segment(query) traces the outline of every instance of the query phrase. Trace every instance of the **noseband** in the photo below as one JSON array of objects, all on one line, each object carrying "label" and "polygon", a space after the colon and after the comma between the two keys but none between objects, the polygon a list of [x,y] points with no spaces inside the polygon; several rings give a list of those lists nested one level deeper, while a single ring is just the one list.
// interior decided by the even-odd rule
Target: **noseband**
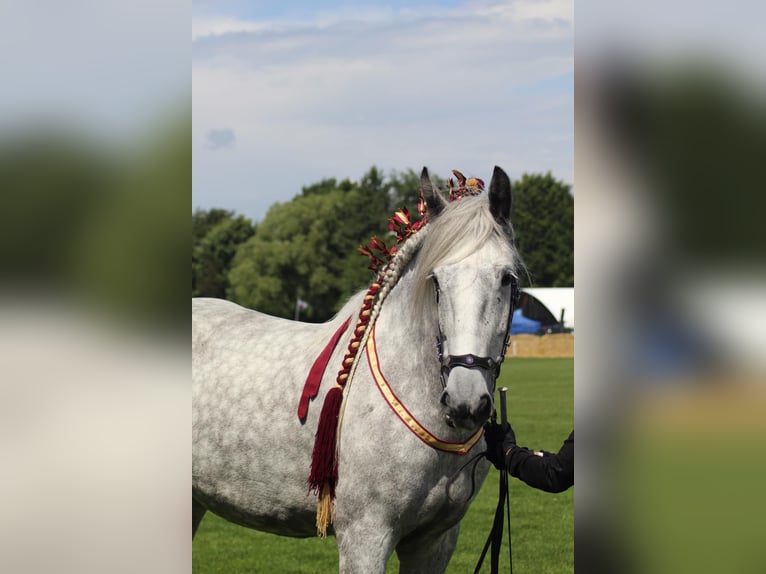
[{"label": "noseband", "polygon": [[[511,302],[506,324],[505,337],[502,351],[499,357],[495,358],[478,356],[473,354],[453,355],[444,355],[443,350],[445,338],[441,330],[441,326],[437,319],[438,334],[437,339],[437,356],[441,365],[440,374],[442,387],[446,389],[447,379],[453,367],[461,367],[471,369],[483,369],[491,373],[493,377],[493,393],[495,382],[499,376],[501,365],[504,360],[510,341],[510,330],[513,313],[519,302],[520,294],[517,277],[511,275]],[[440,290],[438,282],[434,281],[436,301],[438,307]]]}]

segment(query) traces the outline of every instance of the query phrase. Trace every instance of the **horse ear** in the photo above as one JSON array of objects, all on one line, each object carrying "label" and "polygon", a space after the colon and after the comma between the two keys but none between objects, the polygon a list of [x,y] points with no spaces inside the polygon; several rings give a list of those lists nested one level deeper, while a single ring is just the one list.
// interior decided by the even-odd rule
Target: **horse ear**
[{"label": "horse ear", "polygon": [[511,183],[507,174],[500,167],[495,166],[489,188],[489,195],[490,211],[496,221],[502,225],[510,225],[510,219],[512,203]]},{"label": "horse ear", "polygon": [[443,210],[447,203],[442,194],[440,189],[431,182],[427,168],[423,167],[421,174],[421,195],[427,206],[429,217],[435,217]]}]

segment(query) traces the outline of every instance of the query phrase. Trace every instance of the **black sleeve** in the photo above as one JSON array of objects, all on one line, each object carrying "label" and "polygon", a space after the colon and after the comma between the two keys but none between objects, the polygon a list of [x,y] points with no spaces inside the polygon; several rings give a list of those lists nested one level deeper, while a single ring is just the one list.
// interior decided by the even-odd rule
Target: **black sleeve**
[{"label": "black sleeve", "polygon": [[509,473],[513,476],[520,479],[530,486],[548,492],[557,493],[569,489],[574,483],[574,435],[573,430],[556,454],[544,452],[541,457],[524,447],[514,447],[509,454],[506,463]]}]

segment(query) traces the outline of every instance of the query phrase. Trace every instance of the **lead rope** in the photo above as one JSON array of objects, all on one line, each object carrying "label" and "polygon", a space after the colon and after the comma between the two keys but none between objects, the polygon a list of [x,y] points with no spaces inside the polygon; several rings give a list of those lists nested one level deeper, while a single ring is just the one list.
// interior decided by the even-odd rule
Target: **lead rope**
[{"label": "lead rope", "polygon": [[[498,500],[492,527],[488,536],[473,574],[479,573],[488,550],[491,545],[491,574],[499,574],[499,555],[502,544],[503,526],[503,514],[506,513],[508,530],[509,572],[513,573],[512,560],[512,550],[509,489],[509,474],[506,466],[500,472]],[[506,404],[506,394],[507,390],[504,386],[500,389],[501,405],[501,424],[504,429],[508,427]]]},{"label": "lead rope", "polygon": [[499,574],[499,556],[502,543],[504,510],[507,518],[508,532],[509,562],[509,570],[511,574],[513,573],[512,562],[512,552],[511,533],[510,510],[508,491],[508,470],[502,470],[500,476],[498,503],[496,509],[492,528],[486,541],[473,574],[479,574],[482,565],[491,544],[491,574]]}]

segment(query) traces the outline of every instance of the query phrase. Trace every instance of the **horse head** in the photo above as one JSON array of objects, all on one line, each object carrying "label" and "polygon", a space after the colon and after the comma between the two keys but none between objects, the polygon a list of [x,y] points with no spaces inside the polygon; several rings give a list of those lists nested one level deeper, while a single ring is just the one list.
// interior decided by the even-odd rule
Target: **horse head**
[{"label": "horse head", "polygon": [[510,318],[518,288],[516,277],[520,259],[514,247],[510,215],[512,201],[510,180],[502,169],[495,167],[488,192],[447,203],[438,188],[432,184],[425,168],[421,176],[421,191],[428,209],[431,229],[420,255],[420,265],[424,266],[433,292],[432,319],[437,325],[437,352],[443,389],[440,400],[448,426],[474,431],[486,421],[493,411],[494,387],[506,347]]}]

